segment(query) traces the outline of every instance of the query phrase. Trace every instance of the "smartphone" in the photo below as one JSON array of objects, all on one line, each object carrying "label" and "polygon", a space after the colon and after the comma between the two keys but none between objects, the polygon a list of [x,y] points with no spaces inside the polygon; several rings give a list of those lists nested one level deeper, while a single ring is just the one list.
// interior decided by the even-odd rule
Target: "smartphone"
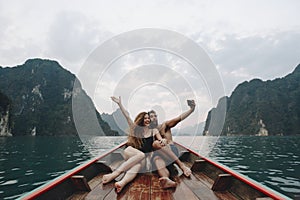
[{"label": "smartphone", "polygon": [[187,102],[188,106],[194,105],[193,104],[193,100],[187,100]]}]

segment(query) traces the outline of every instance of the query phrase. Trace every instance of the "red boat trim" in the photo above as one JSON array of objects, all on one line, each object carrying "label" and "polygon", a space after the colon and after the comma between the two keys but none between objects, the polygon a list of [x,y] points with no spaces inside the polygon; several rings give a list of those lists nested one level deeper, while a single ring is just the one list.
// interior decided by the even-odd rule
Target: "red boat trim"
[{"label": "red boat trim", "polygon": [[279,200],[284,200],[288,198],[286,197],[279,196],[282,194],[276,194],[275,191],[270,191],[272,190],[266,187],[268,186],[259,185],[259,183],[254,181],[255,180],[250,180],[243,175],[236,172],[221,164],[211,160],[198,154],[198,153],[176,142],[173,143],[175,143],[185,149],[186,149],[197,156],[213,165],[230,174],[238,179],[254,188],[259,191],[274,199]]},{"label": "red boat trim", "polygon": [[115,147],[106,153],[102,155],[95,159],[90,160],[85,163],[66,173],[58,177],[49,183],[47,183],[34,190],[30,193],[19,199],[26,200],[32,199],[42,194],[51,189],[57,185],[61,183],[65,180],[69,178],[75,174],[91,165],[99,160],[104,157],[111,153],[117,149],[125,145],[127,143],[125,142],[124,142],[119,145]]}]

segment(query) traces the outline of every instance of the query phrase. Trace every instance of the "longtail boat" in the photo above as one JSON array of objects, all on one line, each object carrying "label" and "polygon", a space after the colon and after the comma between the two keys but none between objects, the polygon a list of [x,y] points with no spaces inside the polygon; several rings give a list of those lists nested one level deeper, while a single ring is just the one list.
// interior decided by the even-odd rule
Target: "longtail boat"
[{"label": "longtail boat", "polygon": [[227,167],[208,158],[202,156],[190,149],[178,143],[175,143],[180,153],[180,160],[192,169],[192,175],[188,178],[183,175],[178,168],[179,173],[173,177],[177,184],[177,188],[167,189],[162,189],[159,184],[159,177],[157,172],[153,172],[139,173],[133,181],[123,188],[120,193],[116,193],[114,186],[114,181],[107,184],[102,184],[102,179],[103,175],[109,173],[124,161],[122,153],[125,147],[125,143],[123,143],[106,153],[81,165],[32,191],[19,198],[23,200],[34,199],[66,199],[70,200],[89,199],[102,199],[109,200],[113,199],[130,200],[136,200],[141,199],[146,200],[150,199],[177,200],[196,200],[200,199],[211,200],[217,199],[250,200],[291,199]]}]

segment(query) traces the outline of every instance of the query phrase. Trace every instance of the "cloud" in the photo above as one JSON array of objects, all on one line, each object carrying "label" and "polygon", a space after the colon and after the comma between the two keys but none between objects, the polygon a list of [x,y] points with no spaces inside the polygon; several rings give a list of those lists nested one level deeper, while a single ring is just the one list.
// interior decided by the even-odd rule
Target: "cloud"
[{"label": "cloud", "polygon": [[69,63],[81,63],[88,57],[91,52],[99,43],[101,41],[112,34],[107,31],[98,29],[102,26],[97,22],[90,19],[82,13],[78,12],[68,11],[58,13],[50,26],[47,39],[47,54],[52,57],[65,61]]},{"label": "cloud", "polygon": [[[282,77],[293,71],[293,70],[300,62],[299,58],[300,50],[295,44],[300,41],[300,30],[296,31],[279,31],[266,35],[254,35],[241,38],[237,35],[224,35],[222,39],[215,40],[211,37],[203,37],[202,35],[201,43],[211,57],[215,64],[217,65],[226,87],[226,92],[229,96],[238,83],[255,78],[260,78],[264,80],[269,80],[278,77]],[[220,49],[213,49],[209,47],[210,40],[214,40],[217,45],[221,47]]]},{"label": "cloud", "polygon": [[[0,1],[0,66],[13,66],[23,63],[29,58],[39,57],[57,60],[64,67],[74,73],[79,73],[86,60],[102,42],[116,35],[139,28],[152,27],[173,30],[191,38],[204,48],[215,64],[223,80],[227,96],[241,82],[255,78],[260,78],[265,80],[283,76],[292,71],[299,62],[300,49],[296,45],[300,42],[299,29],[299,14],[298,9],[300,2],[296,0],[281,1],[277,0],[260,1],[256,0],[230,1],[175,1],[168,0],[146,1],[105,1],[91,0],[84,4],[78,0],[74,0],[71,4],[68,0],[42,2],[31,0],[25,2],[17,1]],[[87,92],[94,98],[96,105],[98,100],[106,108],[113,108],[109,97],[117,85],[121,88],[137,88],[135,80],[143,79],[143,75],[138,74],[136,69],[144,65],[155,65],[168,66],[169,74],[158,70],[152,74],[157,80],[169,86],[173,90],[181,93],[182,98],[192,97],[188,84],[192,85],[197,92],[197,98],[202,110],[198,113],[205,113],[208,108],[214,105],[206,80],[208,77],[195,73],[183,59],[170,54],[159,52],[145,51],[141,52],[134,52],[117,59],[104,77],[102,82],[91,84],[98,84],[96,89]],[[145,86],[144,90],[149,93],[155,91],[164,98],[156,97],[152,99],[141,97],[141,89],[139,95],[133,98],[141,102],[137,107],[142,108],[143,104],[149,106],[156,100],[168,110],[173,110],[173,115],[180,106],[185,106],[184,99],[177,108],[172,102],[177,100],[166,95],[164,88]],[[127,79],[121,86],[117,83],[127,75]],[[99,74],[89,74],[89,76],[99,76]],[[105,55],[109,56],[109,52],[103,52]],[[169,111],[165,111],[167,117]]]}]

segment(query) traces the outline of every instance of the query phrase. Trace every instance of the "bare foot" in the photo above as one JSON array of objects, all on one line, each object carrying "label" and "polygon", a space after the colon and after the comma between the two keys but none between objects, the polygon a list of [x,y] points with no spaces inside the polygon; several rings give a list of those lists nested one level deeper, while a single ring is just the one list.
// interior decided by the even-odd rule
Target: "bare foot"
[{"label": "bare foot", "polygon": [[191,172],[190,168],[186,167],[188,166],[184,166],[180,169],[184,172],[183,173],[186,177],[190,177],[192,172]]},{"label": "bare foot", "polygon": [[159,181],[160,185],[163,189],[172,188],[177,186],[177,183],[171,180],[167,177],[163,177],[159,178]]},{"label": "bare foot", "polygon": [[112,173],[104,175],[102,179],[102,183],[105,184],[111,182],[115,177],[116,176]]},{"label": "bare foot", "polygon": [[120,193],[124,186],[120,181],[115,183],[116,192],[119,193]]}]

